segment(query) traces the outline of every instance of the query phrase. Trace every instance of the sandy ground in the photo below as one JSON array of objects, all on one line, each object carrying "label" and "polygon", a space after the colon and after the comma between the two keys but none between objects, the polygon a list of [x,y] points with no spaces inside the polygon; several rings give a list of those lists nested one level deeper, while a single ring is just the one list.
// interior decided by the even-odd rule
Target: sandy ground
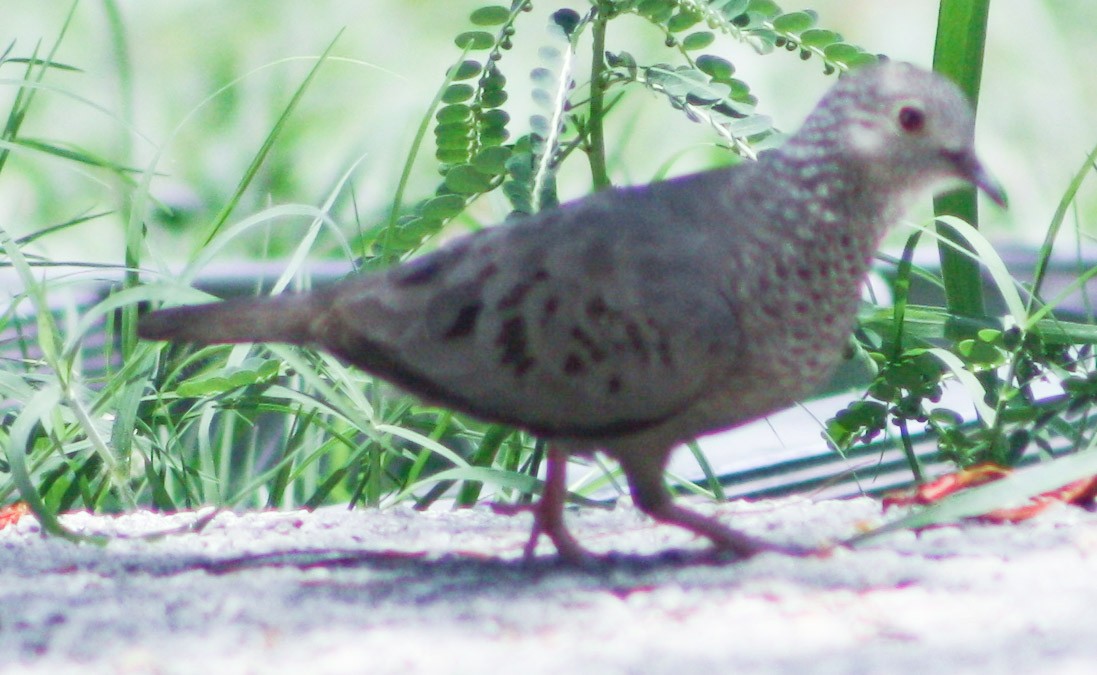
[{"label": "sandy ground", "polygon": [[[888,535],[860,548],[802,560],[767,553],[745,562],[711,565],[684,562],[682,552],[703,546],[674,528],[657,527],[629,506],[568,513],[579,539],[595,550],[621,552],[594,568],[576,570],[557,563],[546,543],[533,563],[519,560],[530,516],[502,517],[487,509],[417,513],[410,510],[218,513],[203,530],[150,539],[136,536],[186,525],[211,512],[109,517],[70,513],[63,521],[76,531],[114,536],[104,547],[44,537],[30,516],[0,532],[0,673],[404,673],[585,672],[612,673],[723,672],[728,673],[1095,672],[1097,659],[1092,616],[1097,603],[1097,515],[1062,506],[1015,526],[970,525]],[[867,499],[818,502],[795,500],[696,506],[754,533],[780,541],[816,544],[844,537],[882,520],[877,503]]]}]

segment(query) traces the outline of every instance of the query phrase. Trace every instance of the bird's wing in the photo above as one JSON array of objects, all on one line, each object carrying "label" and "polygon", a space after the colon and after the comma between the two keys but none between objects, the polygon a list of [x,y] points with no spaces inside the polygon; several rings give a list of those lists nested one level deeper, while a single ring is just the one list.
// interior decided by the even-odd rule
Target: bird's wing
[{"label": "bird's wing", "polygon": [[673,417],[705,394],[719,370],[733,365],[740,346],[737,318],[726,291],[728,271],[723,268],[716,228],[682,224],[672,207],[641,189],[601,195],[518,224],[485,231],[384,273],[343,285],[315,325],[316,341],[340,356],[433,402],[556,437],[603,437],[643,430]]}]

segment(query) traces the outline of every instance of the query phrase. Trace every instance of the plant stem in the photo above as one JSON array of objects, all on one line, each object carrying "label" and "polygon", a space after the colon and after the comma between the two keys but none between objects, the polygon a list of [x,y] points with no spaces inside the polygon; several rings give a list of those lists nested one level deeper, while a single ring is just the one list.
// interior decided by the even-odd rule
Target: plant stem
[{"label": "plant stem", "polygon": [[604,80],[606,32],[608,20],[605,3],[600,2],[595,6],[592,30],[592,55],[589,112],[590,116],[588,128],[589,132],[588,156],[592,174],[592,182],[595,190],[601,190],[611,185],[607,170],[603,121],[605,110],[605,85]]},{"label": "plant stem", "polygon": [[[980,85],[989,0],[942,0],[940,5],[933,62],[933,69],[956,82],[968,97],[974,109],[977,102]],[[985,314],[982,282],[977,261],[944,242],[940,242],[939,252],[947,305],[950,313],[971,317],[979,317]],[[966,187],[937,197],[934,201],[935,216],[954,215],[976,227],[978,219],[975,187]],[[941,236],[966,247],[951,229],[938,223],[938,231]]]}]

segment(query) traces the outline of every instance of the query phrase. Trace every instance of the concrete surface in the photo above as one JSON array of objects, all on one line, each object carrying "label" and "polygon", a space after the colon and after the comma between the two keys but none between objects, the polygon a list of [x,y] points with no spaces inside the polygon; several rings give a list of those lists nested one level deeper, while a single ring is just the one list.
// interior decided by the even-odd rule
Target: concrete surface
[{"label": "concrete surface", "polygon": [[[211,512],[110,517],[76,513],[62,519],[71,529],[115,537],[105,547],[44,537],[31,516],[0,532],[0,673],[415,673],[575,672],[618,673],[721,672],[726,673],[1093,672],[1097,667],[1092,617],[1097,598],[1097,515],[1063,506],[1019,526],[972,525],[889,535],[854,551],[838,550],[825,558],[791,559],[769,553],[738,564],[706,565],[684,562],[680,551],[703,546],[674,528],[657,527],[629,506],[568,513],[578,538],[594,550],[621,552],[592,570],[575,570],[556,564],[546,543],[532,564],[518,559],[530,522],[529,515],[505,517],[484,509],[419,513],[409,510],[219,513],[200,532],[176,532],[148,540],[140,536],[186,526]],[[693,505],[763,537],[809,544],[839,539],[883,520],[876,502],[787,500]]]}]

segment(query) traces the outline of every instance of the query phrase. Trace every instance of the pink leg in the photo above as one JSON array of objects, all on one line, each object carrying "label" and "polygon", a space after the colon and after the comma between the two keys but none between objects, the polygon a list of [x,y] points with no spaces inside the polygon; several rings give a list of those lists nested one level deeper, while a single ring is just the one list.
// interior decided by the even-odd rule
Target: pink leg
[{"label": "pink leg", "polygon": [[679,506],[668,500],[652,509],[643,510],[658,521],[679,526],[711,540],[717,550],[733,552],[737,557],[748,558],[758,553],[770,551],[790,555],[802,556],[812,554],[812,550],[777,544],[753,537],[728,527],[716,520]]},{"label": "pink leg", "polygon": [[731,552],[744,559],[761,552],[771,551],[791,555],[809,555],[815,551],[792,546],[783,546],[759,539],[729,528],[717,520],[689,510],[674,503],[663,482],[662,466],[637,465],[627,466],[623,464],[634,503],[644,512],[660,522],[681,527],[711,540],[717,550]]},{"label": "pink leg", "polygon": [[537,542],[541,534],[547,535],[553,542],[561,558],[573,564],[579,564],[590,561],[591,556],[568,531],[564,522],[564,506],[567,494],[566,476],[567,454],[549,445],[547,456],[547,470],[544,490],[538,503],[533,506],[534,524],[530,538],[524,550],[524,555],[528,560],[533,557]]}]

